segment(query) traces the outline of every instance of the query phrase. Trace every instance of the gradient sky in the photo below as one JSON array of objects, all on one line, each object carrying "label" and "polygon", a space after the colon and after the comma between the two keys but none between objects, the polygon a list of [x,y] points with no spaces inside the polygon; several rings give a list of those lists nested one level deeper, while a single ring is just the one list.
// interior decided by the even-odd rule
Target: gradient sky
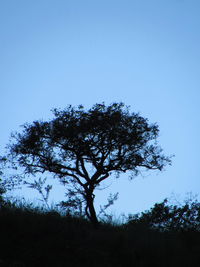
[{"label": "gradient sky", "polygon": [[[132,111],[139,112],[151,122],[157,122],[160,129],[159,142],[167,155],[175,154],[172,166],[167,167],[164,172],[148,172],[130,182],[125,174],[118,180],[111,178],[107,189],[97,192],[96,205],[104,204],[109,193],[119,192],[119,199],[112,208],[112,212],[117,215],[122,212],[133,213],[147,209],[157,202],[161,201],[173,193],[183,198],[187,192],[199,193],[200,189],[199,163],[200,135],[200,0],[63,0],[8,0],[0,2],[0,91],[1,103],[0,108],[2,129],[0,133],[1,142],[0,147],[2,151],[9,138],[11,131],[19,130],[19,125],[39,119],[51,119],[51,108],[63,108],[69,104],[75,105],[82,104],[87,108],[103,101],[107,104],[121,101],[130,106]],[[55,201],[59,200],[61,189],[57,187],[52,198]],[[22,193],[29,196],[30,192],[25,189]]]}]

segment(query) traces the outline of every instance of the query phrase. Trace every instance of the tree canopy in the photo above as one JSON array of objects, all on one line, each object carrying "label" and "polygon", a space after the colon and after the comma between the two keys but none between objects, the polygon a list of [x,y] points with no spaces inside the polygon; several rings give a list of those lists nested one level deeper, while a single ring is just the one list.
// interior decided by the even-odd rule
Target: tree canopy
[{"label": "tree canopy", "polygon": [[114,103],[107,106],[104,103],[100,104],[96,104],[86,111],[82,105],[76,108],[69,105],[65,110],[53,109],[54,118],[48,121],[34,121],[33,123],[23,125],[23,132],[13,134],[12,138],[13,142],[9,146],[10,154],[20,167],[23,167],[25,174],[33,174],[48,172],[59,178],[62,183],[69,187],[69,194],[82,196],[85,203],[85,213],[94,225],[98,223],[94,205],[94,191],[96,187],[113,173],[118,174],[128,172],[133,176],[137,175],[142,169],[157,170],[162,170],[165,165],[170,163],[170,159],[162,154],[162,150],[157,144],[157,138],[159,133],[158,124],[149,124],[148,119],[144,118],[137,113],[131,113],[130,108],[121,103]]}]

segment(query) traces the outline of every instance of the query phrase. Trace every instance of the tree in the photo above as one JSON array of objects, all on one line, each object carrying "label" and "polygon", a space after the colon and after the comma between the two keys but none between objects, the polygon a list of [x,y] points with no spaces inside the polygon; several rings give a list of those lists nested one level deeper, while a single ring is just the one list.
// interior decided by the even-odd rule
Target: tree
[{"label": "tree", "polygon": [[157,124],[149,124],[147,119],[143,118],[137,113],[130,113],[129,108],[122,103],[115,103],[108,106],[104,104],[96,104],[90,109],[86,111],[82,105],[76,108],[69,105],[65,110],[53,109],[54,118],[49,121],[35,121],[31,124],[27,124],[23,125],[23,132],[13,134],[12,137],[13,142],[9,145],[10,156],[24,169],[25,174],[34,174],[48,172],[59,178],[62,183],[68,187],[69,197],[77,199],[77,195],[81,196],[85,204],[85,214],[94,225],[99,224],[94,206],[94,190],[100,183],[108,178],[113,173],[118,174],[128,172],[134,176],[138,174],[142,169],[157,170],[162,170],[165,165],[170,163],[170,159],[162,154],[162,150],[156,143],[159,131]]}]

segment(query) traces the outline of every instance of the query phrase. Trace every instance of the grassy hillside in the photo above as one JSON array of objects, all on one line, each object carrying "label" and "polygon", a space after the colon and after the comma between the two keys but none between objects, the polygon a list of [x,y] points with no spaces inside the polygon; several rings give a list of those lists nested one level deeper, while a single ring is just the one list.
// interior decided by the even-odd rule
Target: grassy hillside
[{"label": "grassy hillside", "polygon": [[200,267],[200,232],[195,230],[169,231],[159,231],[155,229],[151,229],[148,225],[141,221],[131,221],[123,225],[102,224],[98,230],[94,229],[88,221],[80,218],[75,218],[68,216],[62,216],[56,212],[42,212],[42,210],[3,204],[0,209],[0,239],[1,237],[0,264],[1,267],[9,267],[13,266],[24,267],[49,266],[64,267],[79,267],[83,266],[94,267],[144,267],[156,266],[161,267]]}]

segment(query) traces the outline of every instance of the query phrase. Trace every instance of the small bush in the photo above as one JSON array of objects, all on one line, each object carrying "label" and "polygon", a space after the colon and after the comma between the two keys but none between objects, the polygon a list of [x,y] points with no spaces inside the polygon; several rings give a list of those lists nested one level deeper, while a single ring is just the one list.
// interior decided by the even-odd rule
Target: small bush
[{"label": "small bush", "polygon": [[139,214],[133,216],[129,216],[129,224],[140,225],[145,225],[148,227],[162,231],[182,231],[193,230],[200,231],[200,203],[197,201],[188,201],[184,204],[180,206],[174,205],[169,205],[167,199],[160,203],[156,203],[153,208],[148,211],[142,212],[139,216]]}]

